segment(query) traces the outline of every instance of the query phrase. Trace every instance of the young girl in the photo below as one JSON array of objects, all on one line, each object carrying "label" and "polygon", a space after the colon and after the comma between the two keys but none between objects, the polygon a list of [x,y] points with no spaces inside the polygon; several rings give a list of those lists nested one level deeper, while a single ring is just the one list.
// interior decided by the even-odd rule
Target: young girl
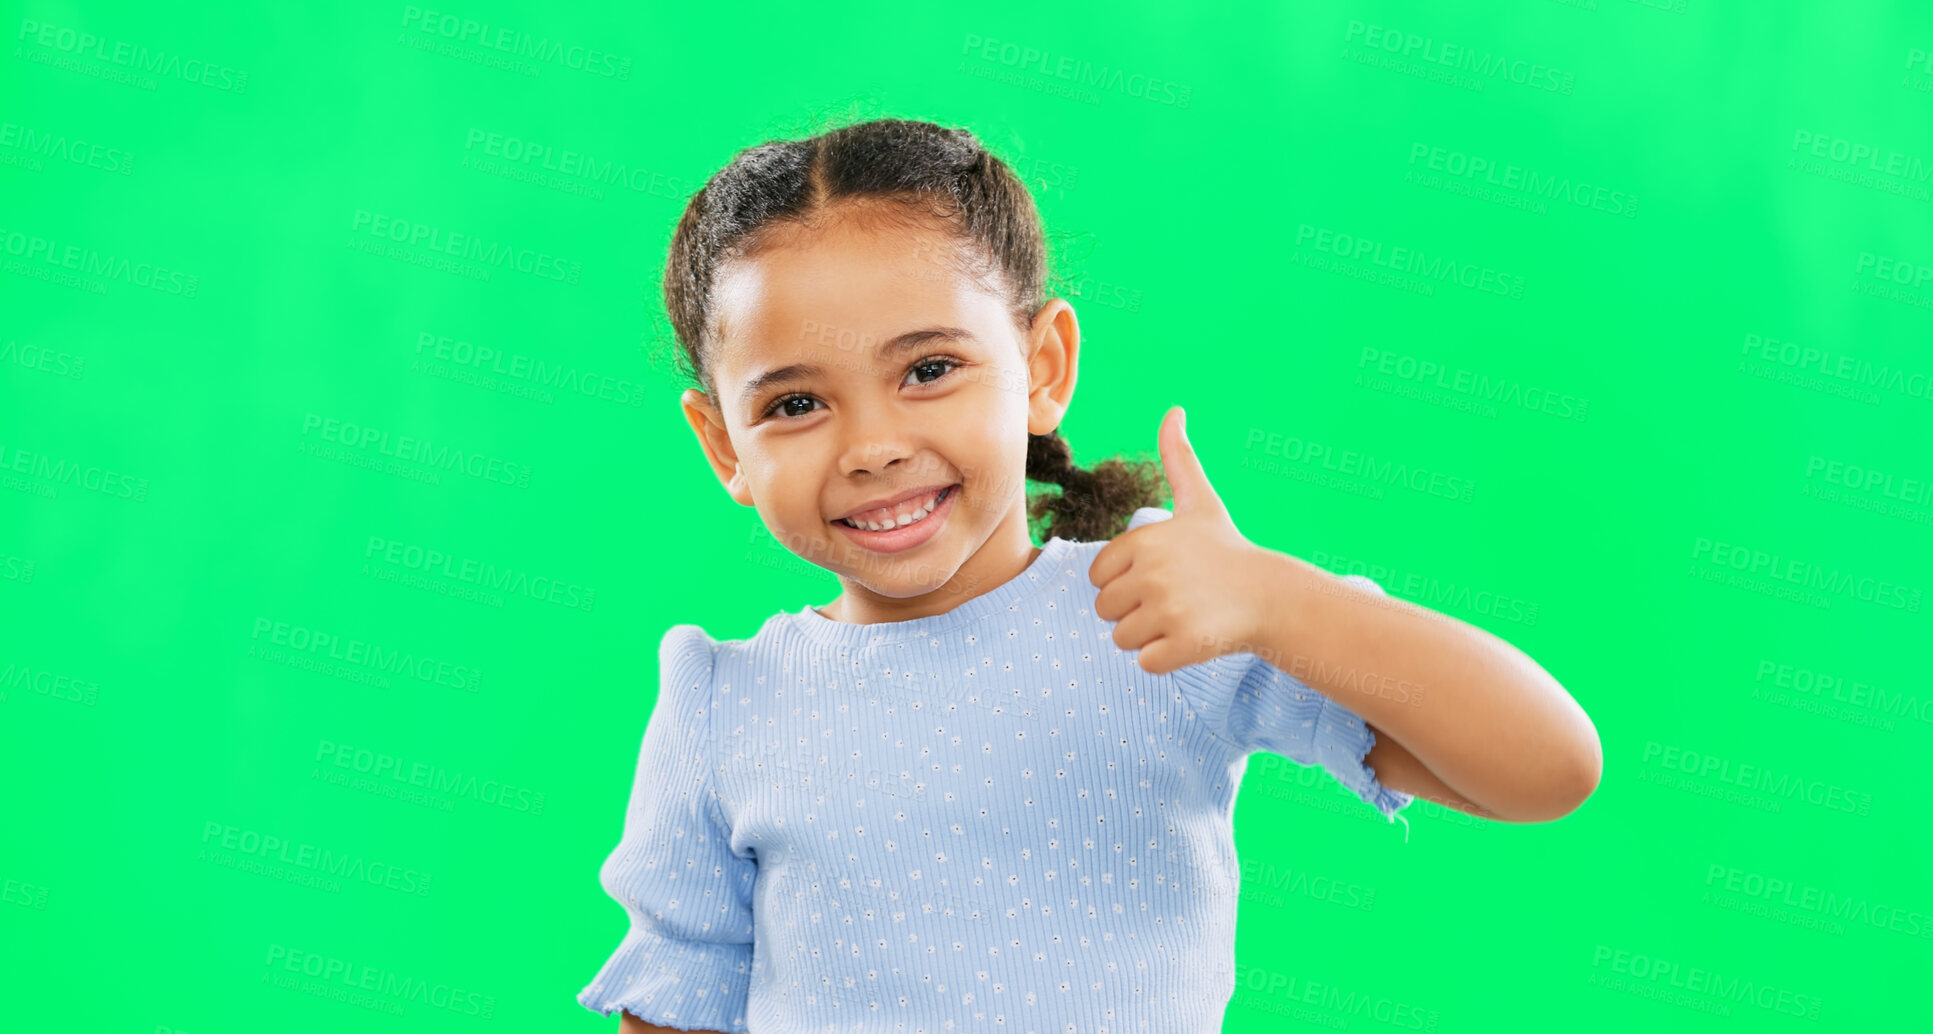
[{"label": "young girl", "polygon": [[[1218,1031],[1231,993],[1238,882],[1231,813],[1250,753],[1267,750],[1323,769],[1388,818],[1419,796],[1498,821],[1545,822],[1573,811],[1596,787],[1601,753],[1591,721],[1541,666],[1490,634],[1246,541],[1218,500],[1172,409],[1159,432],[1160,468],[1117,458],[1080,470],[1057,432],[1075,388],[1081,334],[1071,305],[1048,297],[1041,221],[1022,181],[968,132],[915,121],[879,120],[743,150],[691,198],[671,242],[663,292],[695,381],[682,407],[719,482],[793,553],[838,575],[842,593],[828,605],[772,615],[751,639],[717,641],[695,624],[674,625],[661,641],[661,687],[645,731],[621,841],[601,868],[601,885],[628,911],[630,930],[577,1000],[637,1031],[1109,1034]],[[697,503],[667,508],[666,521],[703,522]],[[1027,480],[1061,486],[1029,502]],[[1029,522],[1045,518],[1045,544],[1034,547]]]}]

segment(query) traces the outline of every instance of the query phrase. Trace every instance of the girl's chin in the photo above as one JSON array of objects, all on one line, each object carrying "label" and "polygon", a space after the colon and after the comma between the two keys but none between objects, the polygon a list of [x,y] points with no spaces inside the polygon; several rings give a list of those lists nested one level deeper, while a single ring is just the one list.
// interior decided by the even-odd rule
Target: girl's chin
[{"label": "girl's chin", "polygon": [[949,591],[948,587],[959,569],[956,563],[928,558],[896,560],[871,556],[857,556],[849,554],[838,559],[849,562],[828,567],[845,582],[881,599],[911,601]]},{"label": "girl's chin", "polygon": [[904,578],[882,577],[876,573],[866,578],[846,576],[852,581],[877,597],[898,600],[914,600],[944,591],[952,572],[946,572],[948,578],[932,582],[930,568],[925,572],[921,572],[917,577],[911,574]]}]

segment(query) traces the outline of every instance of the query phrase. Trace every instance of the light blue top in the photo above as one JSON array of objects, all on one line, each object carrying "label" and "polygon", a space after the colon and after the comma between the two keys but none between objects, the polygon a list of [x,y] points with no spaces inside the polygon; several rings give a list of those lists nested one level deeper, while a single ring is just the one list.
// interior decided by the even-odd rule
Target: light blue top
[{"label": "light blue top", "polygon": [[[1005,1032],[1009,1034],[1188,1034],[1219,1031],[1235,984],[1233,951],[1239,877],[1231,813],[1250,753],[1266,750],[1324,770],[1391,819],[1412,797],[1383,787],[1363,761],[1375,737],[1358,715],[1252,654],[1230,654],[1155,677],[1112,642],[1112,624],[1096,616],[1088,565],[1106,543],[1054,538],[1021,575],[938,616],[865,625],[833,621],[810,607],[772,616],[750,640],[714,641],[697,625],[672,626],[660,645],[661,688],[644,736],[621,840],[600,869],[601,885],[628,911],[630,929],[577,1001],[607,1016],[620,1008],[662,1027],[756,1034]],[[1129,530],[1171,513],[1143,507]]]}]

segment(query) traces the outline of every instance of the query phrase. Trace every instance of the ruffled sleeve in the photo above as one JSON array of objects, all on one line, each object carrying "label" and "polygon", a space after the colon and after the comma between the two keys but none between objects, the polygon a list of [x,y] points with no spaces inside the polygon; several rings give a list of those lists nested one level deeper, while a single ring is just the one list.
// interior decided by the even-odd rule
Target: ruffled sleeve
[{"label": "ruffled sleeve", "polygon": [[1364,759],[1376,741],[1375,732],[1352,710],[1317,691],[1273,665],[1250,654],[1251,663],[1238,684],[1226,715],[1225,737],[1246,752],[1267,751],[1285,756],[1302,765],[1319,765],[1390,821],[1413,800],[1412,795],[1383,786]]},{"label": "ruffled sleeve", "polygon": [[757,874],[756,860],[734,855],[714,788],[714,745],[710,720],[715,644],[698,625],[676,625],[667,632],[660,646],[661,687],[643,738],[620,842],[602,865],[600,883],[628,914],[630,929],[592,981],[577,995],[580,1005],[608,1016],[620,1008],[653,1024],[678,1029],[745,1033],[753,950],[752,894]]},{"label": "ruffled sleeve", "polygon": [[[1199,717],[1221,738],[1246,755],[1260,750],[1278,754],[1305,766],[1319,765],[1393,824],[1398,813],[1414,799],[1412,795],[1383,786],[1364,759],[1377,740],[1374,731],[1355,712],[1252,653],[1232,653],[1176,670],[1172,674],[1195,700]],[[1348,578],[1382,593],[1376,582],[1358,574]]]}]

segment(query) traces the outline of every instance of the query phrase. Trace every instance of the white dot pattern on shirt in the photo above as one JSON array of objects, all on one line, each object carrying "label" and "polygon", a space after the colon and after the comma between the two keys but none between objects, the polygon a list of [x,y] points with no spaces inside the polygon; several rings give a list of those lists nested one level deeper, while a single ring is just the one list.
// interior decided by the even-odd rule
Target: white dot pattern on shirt
[{"label": "white dot pattern on shirt", "polygon": [[[1104,542],[1070,547],[1044,587],[1032,569],[1012,601],[963,628],[923,635],[918,626],[824,642],[777,618],[749,642],[685,641],[690,649],[716,647],[715,692],[698,682],[681,710],[695,732],[675,741],[692,753],[677,782],[639,765],[646,809],[685,825],[652,838],[628,835],[606,866],[607,888],[633,909],[634,931],[579,999],[591,1009],[629,1008],[648,1019],[740,1032],[752,1021],[763,1031],[1045,1031],[1218,1030],[1232,981],[1234,861],[1230,815],[1239,759],[1260,748],[1323,766],[1377,807],[1401,803],[1360,766],[1368,741],[1361,720],[1247,654],[1157,677],[1139,670],[1092,611],[1085,566]],[[683,926],[643,924],[696,898],[718,914]],[[612,862],[650,856],[644,866]]]}]

